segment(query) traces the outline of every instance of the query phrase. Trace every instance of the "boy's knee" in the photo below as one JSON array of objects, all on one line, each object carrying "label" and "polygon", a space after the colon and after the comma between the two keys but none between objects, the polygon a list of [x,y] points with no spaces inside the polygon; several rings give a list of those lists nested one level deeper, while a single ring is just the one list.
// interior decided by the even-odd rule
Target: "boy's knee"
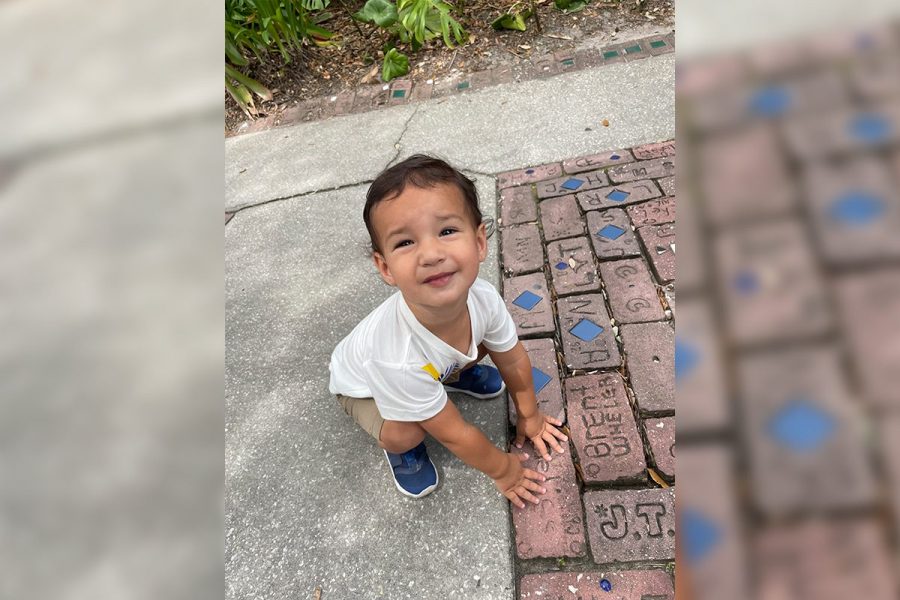
[{"label": "boy's knee", "polygon": [[423,441],[425,437],[425,431],[417,423],[413,422],[386,421],[382,427],[380,435],[379,445],[389,452],[396,453],[401,453],[413,448]]}]

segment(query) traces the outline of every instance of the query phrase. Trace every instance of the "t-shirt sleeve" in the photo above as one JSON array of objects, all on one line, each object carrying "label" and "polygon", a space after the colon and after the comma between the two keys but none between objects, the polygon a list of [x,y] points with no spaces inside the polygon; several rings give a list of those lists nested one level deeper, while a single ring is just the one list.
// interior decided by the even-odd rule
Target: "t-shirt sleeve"
[{"label": "t-shirt sleeve", "polygon": [[504,352],[511,350],[519,342],[516,327],[503,299],[493,285],[483,281],[480,291],[484,293],[483,302],[486,309],[485,320],[485,331],[482,342],[489,351]]},{"label": "t-shirt sleeve", "polygon": [[420,421],[433,417],[444,408],[448,397],[441,383],[435,380],[426,371],[406,365],[397,365],[372,359],[365,364],[365,376],[380,414],[385,420],[406,421]]}]

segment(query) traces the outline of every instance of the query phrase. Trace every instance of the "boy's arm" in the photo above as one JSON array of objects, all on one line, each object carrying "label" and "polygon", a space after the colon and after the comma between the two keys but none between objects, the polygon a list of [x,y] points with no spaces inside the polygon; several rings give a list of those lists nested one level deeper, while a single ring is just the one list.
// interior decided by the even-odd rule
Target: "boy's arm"
[{"label": "boy's arm", "polygon": [[538,408],[533,385],[532,368],[529,357],[520,341],[508,352],[488,352],[492,360],[499,370],[516,407],[518,418],[515,445],[521,449],[525,437],[531,439],[535,448],[546,461],[552,460],[546,444],[562,454],[563,450],[557,440],[566,441],[567,437],[553,426],[562,426],[562,421],[541,414]]},{"label": "boy's arm", "polygon": [[514,455],[502,451],[492,444],[480,430],[463,419],[453,402],[448,399],[444,408],[436,415],[418,424],[465,463],[483,472],[493,479],[498,490],[520,508],[524,507],[523,499],[537,504],[538,500],[531,492],[541,494],[546,491],[537,482],[545,480],[544,476],[521,466],[521,462],[528,455]]}]

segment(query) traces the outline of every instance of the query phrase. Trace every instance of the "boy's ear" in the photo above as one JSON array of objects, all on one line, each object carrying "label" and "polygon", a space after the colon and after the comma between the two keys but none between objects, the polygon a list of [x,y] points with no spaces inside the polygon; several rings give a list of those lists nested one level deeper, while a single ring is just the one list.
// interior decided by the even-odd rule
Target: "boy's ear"
[{"label": "boy's ear", "polygon": [[395,283],[394,279],[391,274],[387,264],[383,256],[378,251],[373,251],[372,256],[373,261],[383,280],[388,285],[394,287]]},{"label": "boy's ear", "polygon": [[487,254],[487,241],[486,228],[484,223],[481,223],[476,230],[476,242],[478,246],[478,252],[479,262],[483,262],[486,258]]}]

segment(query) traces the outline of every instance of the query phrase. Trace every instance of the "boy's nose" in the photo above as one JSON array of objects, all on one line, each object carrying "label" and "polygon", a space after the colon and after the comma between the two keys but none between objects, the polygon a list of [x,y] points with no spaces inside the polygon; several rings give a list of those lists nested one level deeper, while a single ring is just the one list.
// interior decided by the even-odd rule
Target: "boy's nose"
[{"label": "boy's nose", "polygon": [[444,258],[444,252],[438,240],[425,240],[420,243],[420,260],[423,265],[433,265],[441,262]]}]

